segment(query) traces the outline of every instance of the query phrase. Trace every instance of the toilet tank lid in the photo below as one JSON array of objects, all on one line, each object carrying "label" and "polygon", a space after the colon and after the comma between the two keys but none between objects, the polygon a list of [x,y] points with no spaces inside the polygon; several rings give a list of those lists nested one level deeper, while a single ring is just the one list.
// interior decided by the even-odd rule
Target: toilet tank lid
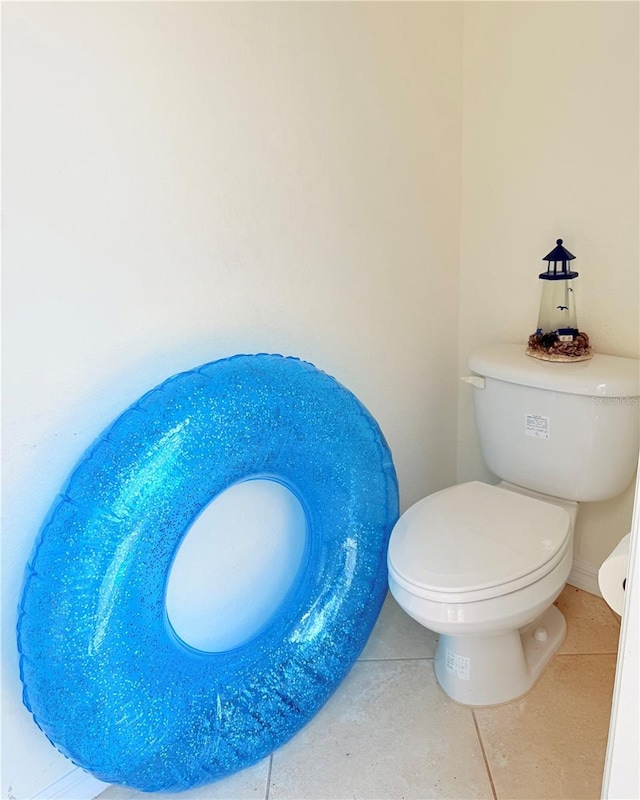
[{"label": "toilet tank lid", "polygon": [[545,361],[528,356],[523,344],[492,344],[472,351],[468,359],[468,366],[474,372],[482,376],[521,385],[564,393],[602,397],[640,397],[640,361],[636,359],[595,353],[592,359],[575,363]]}]

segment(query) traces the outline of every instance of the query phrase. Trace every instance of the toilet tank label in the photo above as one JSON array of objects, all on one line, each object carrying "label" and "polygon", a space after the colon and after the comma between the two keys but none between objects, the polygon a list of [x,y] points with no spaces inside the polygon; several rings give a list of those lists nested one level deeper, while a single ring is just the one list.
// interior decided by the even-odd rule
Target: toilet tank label
[{"label": "toilet tank label", "polygon": [[462,680],[470,680],[470,658],[461,655],[446,648],[446,669],[448,673]]},{"label": "toilet tank label", "polygon": [[525,435],[539,438],[550,439],[550,421],[549,417],[531,414],[525,414]]}]

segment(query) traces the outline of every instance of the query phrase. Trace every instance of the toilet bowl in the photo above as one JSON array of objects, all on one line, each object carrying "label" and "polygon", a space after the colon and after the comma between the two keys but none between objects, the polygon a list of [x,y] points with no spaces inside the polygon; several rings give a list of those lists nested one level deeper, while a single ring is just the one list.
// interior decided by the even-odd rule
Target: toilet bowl
[{"label": "toilet bowl", "polygon": [[389,585],[392,594],[402,609],[421,624],[440,635],[434,661],[436,677],[447,694],[459,703],[477,706],[494,705],[512,700],[528,691],[565,638],[566,624],[560,611],[552,605],[566,583],[571,568],[573,553],[573,529],[578,504],[528,492],[506,484],[494,486],[475,481],[445,489],[420,501],[403,514],[392,532],[388,553]]}]

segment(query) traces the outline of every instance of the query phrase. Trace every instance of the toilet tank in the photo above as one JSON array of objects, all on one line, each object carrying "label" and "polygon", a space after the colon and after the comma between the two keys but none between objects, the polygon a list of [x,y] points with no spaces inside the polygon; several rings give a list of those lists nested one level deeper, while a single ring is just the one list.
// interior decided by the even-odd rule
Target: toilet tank
[{"label": "toilet tank", "polygon": [[468,359],[469,368],[485,381],[474,381],[474,405],[483,458],[487,467],[501,479],[534,491],[574,501],[600,501],[619,495],[631,481],[638,461],[640,418],[640,362],[635,359],[596,354],[590,360],[574,363],[544,361],[527,356],[521,344],[503,344],[484,347],[473,352]]}]

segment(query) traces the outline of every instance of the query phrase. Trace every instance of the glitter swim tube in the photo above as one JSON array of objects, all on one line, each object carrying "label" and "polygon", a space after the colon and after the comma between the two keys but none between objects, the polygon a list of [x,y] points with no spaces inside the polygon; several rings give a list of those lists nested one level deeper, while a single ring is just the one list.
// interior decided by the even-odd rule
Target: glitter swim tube
[{"label": "glitter swim tube", "polygon": [[[170,378],[130,407],[93,443],[71,475],[43,525],[27,568],[19,612],[18,637],[24,703],[51,742],[75,763],[102,780],[146,791],[179,791],[221,778],[259,761],[294,735],[323,705],[356,661],[378,616],[387,588],[386,553],[388,538],[398,514],[397,481],[389,449],[376,422],[351,392],[310,364],[291,358],[263,354],[228,358]],[[287,596],[264,627],[245,645],[220,653],[201,652],[185,644],[173,630],[167,616],[165,597],[168,575],[179,546],[195,519],[223,490],[239,482],[256,478],[277,480],[295,494],[306,513],[305,560]]]}]

